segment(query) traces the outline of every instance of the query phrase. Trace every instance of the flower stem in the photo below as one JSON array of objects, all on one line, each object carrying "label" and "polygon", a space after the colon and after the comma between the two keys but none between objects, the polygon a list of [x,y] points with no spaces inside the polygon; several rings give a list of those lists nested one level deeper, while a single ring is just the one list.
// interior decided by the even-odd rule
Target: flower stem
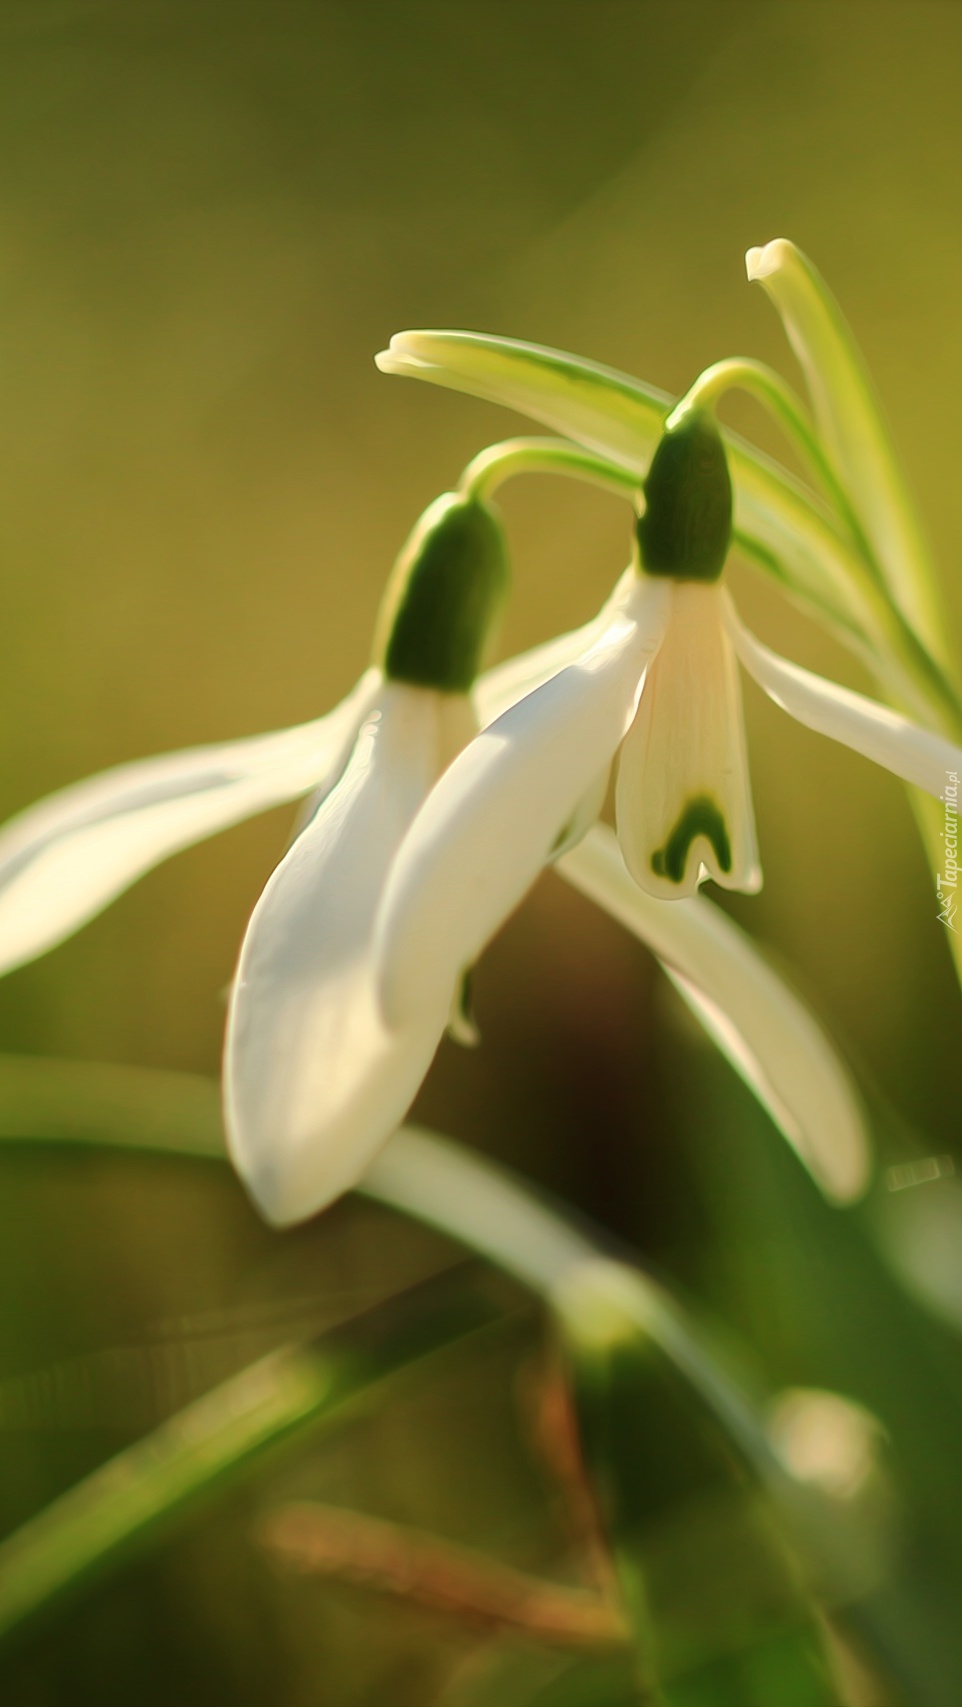
[{"label": "flower stem", "polygon": [[665,428],[669,428],[690,410],[714,406],[726,390],[737,389],[751,396],[767,410],[797,452],[810,475],[843,521],[855,545],[877,572],[871,548],[846,495],[845,489],[820,443],[813,423],[802,401],[778,373],[766,364],[750,358],[729,358],[715,363],[702,372],[668,417]]},{"label": "flower stem", "polygon": [[488,447],[476,456],[465,468],[458,483],[460,491],[473,498],[487,498],[506,480],[519,474],[544,473],[560,475],[582,480],[632,500],[641,488],[638,476],[605,457],[560,439],[532,436],[503,441]]},{"label": "flower stem", "polygon": [[[962,706],[953,685],[886,591],[884,580],[873,549],[850,503],[844,485],[826,453],[804,404],[778,373],[765,364],[749,358],[731,358],[717,362],[704,370],[668,416],[665,427],[670,427],[691,409],[713,407],[727,390],[738,389],[755,398],[774,418],[846,528],[858,562],[848,562],[849,582],[861,607],[860,614],[879,657],[868,660],[876,675],[903,706],[928,720],[933,718],[940,729],[957,740],[962,734]],[[751,540],[738,542],[755,561],[759,558]]]}]

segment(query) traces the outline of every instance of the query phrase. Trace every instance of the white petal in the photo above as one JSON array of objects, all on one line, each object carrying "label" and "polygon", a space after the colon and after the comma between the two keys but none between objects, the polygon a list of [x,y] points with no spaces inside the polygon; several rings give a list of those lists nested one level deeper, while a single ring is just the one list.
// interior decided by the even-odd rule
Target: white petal
[{"label": "white petal", "polygon": [[579,843],[601,816],[609,790],[611,778],[611,765],[606,765],[576,805],[572,816],[563,829],[559,840],[555,844],[550,855],[552,863]]},{"label": "white petal", "polygon": [[355,1182],[372,1156],[403,1118],[436,1049],[448,1017],[448,1001],[406,1030],[389,1034],[379,1016],[371,971],[370,942],[375,909],[389,868],[404,833],[438,773],[442,695],[398,684],[383,688],[378,708],[363,727],[343,776],[272,875],[249,923],[232,992],[225,1057],[225,1102],[229,1147],[238,1170],[263,1213],[275,1224],[299,1220],[317,1211]]},{"label": "white petal", "polygon": [[934,591],[936,577],[869,372],[839,305],[810,260],[788,240],[778,239],[746,253],[748,279],[760,282],[775,305],[807,381],[818,426],[891,593],[937,657],[945,654],[945,632]]},{"label": "white petal", "polygon": [[507,660],[484,673],[475,684],[472,695],[482,726],[486,725],[569,664],[576,662],[604,632],[618,611],[630,603],[636,589],[637,577],[633,568],[629,568],[618,582],[611,596],[599,613],[581,627]]},{"label": "white petal", "polygon": [[308,724],[251,739],[192,749],[121,766],[62,790],[12,819],[0,834],[0,972],[6,972],[48,950],[74,932],[147,871],[171,855],[254,814],[335,780],[346,761],[360,721],[380,686],[380,673],[370,670],[335,711]]},{"label": "white petal", "polygon": [[693,894],[706,875],[727,888],[754,891],[760,880],[737,664],[723,624],[717,585],[673,582],[671,616],[663,644],[649,670],[639,709],[620,756],[616,798],[618,834],[631,875],[650,894],[667,899]]},{"label": "white petal", "polygon": [[584,654],[489,725],[455,761],[425,804],[394,865],[380,910],[376,938],[382,1006],[389,1025],[398,1026],[449,997],[455,981],[513,910],[547,861],[581,800],[615,751],[632,716],[645,666],[662,635],[668,590],[663,584],[638,585],[634,599]]},{"label": "white petal", "polygon": [[725,595],[725,620],[741,663],[775,703],[804,725],[843,744],[932,795],[941,797],[952,774],[962,773],[962,748],[915,724],[889,708],[789,662],[758,641],[742,624],[729,597]]},{"label": "white petal", "polygon": [[646,895],[634,884],[622,861],[614,834],[600,825],[558,863],[557,870],[652,949],[694,1013],[792,1145],[827,1195],[840,1202],[851,1200],[865,1190],[870,1170],[869,1142],[863,1112],[851,1077],[824,1030],[804,1002],[764,959],[749,937],[708,900],[698,897],[667,904]]}]

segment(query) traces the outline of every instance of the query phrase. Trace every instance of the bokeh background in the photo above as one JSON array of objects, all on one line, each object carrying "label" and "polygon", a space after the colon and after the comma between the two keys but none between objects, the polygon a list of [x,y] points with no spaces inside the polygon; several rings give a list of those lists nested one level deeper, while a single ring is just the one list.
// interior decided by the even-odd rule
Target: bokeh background
[{"label": "bokeh background", "polygon": [[[405,326],[465,326],[568,347],[679,393],[710,360],[744,353],[796,372],[771,306],[744,281],[743,250],[784,234],[812,255],[844,305],[870,363],[934,545],[957,638],[962,599],[958,442],[962,11],[938,0],[724,0],[230,0],[4,4],[0,5],[0,810],[5,815],[66,782],[131,757],[292,724],[335,704],[364,667],[383,579],[410,524],[480,446],[521,426],[506,411],[377,374],[371,357]],[[842,1235],[736,1082],[699,1041],[650,959],[587,903],[547,876],[485,957],[476,980],[481,1049],[444,1044],[415,1110],[423,1121],[503,1159],[592,1215],[718,1318],[770,1385],[839,1386],[898,1426],[912,1358],[885,1337],[894,1306],[876,1256],[829,1255]],[[2,1164],[0,1393],[47,1366],[169,1340],[190,1346],[182,1398],[224,1374],[224,1334],[271,1344],[292,1310],[315,1326],[341,1318],[451,1259],[440,1242],[352,1201],[296,1235],[267,1234],[226,1175],[19,1151]],[[747,686],[747,711],[766,886],[761,898],[725,903],[790,970],[841,1040],[877,1103],[885,1160],[901,1156],[897,1110],[940,1155],[959,1139],[959,1005],[926,862],[897,784],[792,724]],[[9,1699],[20,1707],[122,1702],[430,1703],[471,1649],[470,1637],[356,1590],[278,1587],[249,1543],[246,1505],[219,1512],[18,1654]],[[73,941],[0,985],[0,1045],[7,1052],[216,1074],[227,986],[246,917],[287,836],[291,814],[280,811],[180,857],[150,876]],[[562,1546],[519,1419],[518,1373],[537,1338],[527,1329],[319,1451],[302,1472],[329,1497],[481,1541],[533,1569]],[[502,641],[509,652],[589,616],[625,563],[628,514],[613,498],[534,479],[504,491],[517,582]],[[9,1527],[154,1419],[124,1397],[122,1379],[93,1418],[28,1416],[7,1427]],[[766,640],[861,688],[857,667],[747,571],[737,571],[740,604]],[[784,451],[762,416],[733,401],[725,417],[777,455]],[[940,1583],[962,1572],[947,1519]]]}]

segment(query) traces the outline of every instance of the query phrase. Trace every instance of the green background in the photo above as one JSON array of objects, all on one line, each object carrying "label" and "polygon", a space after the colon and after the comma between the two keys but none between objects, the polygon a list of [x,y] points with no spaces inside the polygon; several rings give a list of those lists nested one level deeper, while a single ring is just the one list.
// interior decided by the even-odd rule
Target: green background
[{"label": "green background", "polygon": [[[365,666],[381,586],[409,525],[479,447],[521,426],[503,410],[377,374],[372,355],[403,327],[462,326],[568,347],[679,393],[713,359],[752,354],[796,374],[772,307],[744,281],[744,249],[786,235],[812,256],[842,302],[870,364],[934,545],[956,624],[962,611],[958,436],[962,10],[928,0],[744,5],[740,0],[498,0],[17,5],[0,3],[0,813],[117,761],[299,722],[336,703]],[[486,954],[475,982],[482,1048],[444,1046],[416,1107],[420,1119],[514,1164],[611,1228],[726,1321],[770,1383],[836,1386],[886,1412],[914,1367],[885,1329],[894,1308],[880,1278],[860,1280],[826,1253],[842,1235],[726,1069],[716,1065],[645,953],[550,876]],[[283,1237],[261,1229],[234,1182],[205,1171],[19,1153],[3,1164],[0,1398],[33,1373],[78,1357],[96,1371],[124,1347],[141,1375],[106,1383],[93,1418],[8,1422],[8,1525],[173,1407],[171,1393],[141,1394],[144,1363],[158,1342],[181,1347],[181,1402],[274,1342],[288,1320],[335,1321],[449,1259],[439,1245],[373,1209],[341,1204],[316,1227]],[[928,1151],[949,1152],[958,1136],[959,1007],[928,869],[897,783],[790,722],[749,684],[745,696],[766,889],[730,910],[789,967],[881,1099],[913,1120]],[[123,1702],[430,1703],[473,1639],[354,1589],[278,1588],[250,1546],[247,1506],[197,1529],[16,1661],[15,1707]],[[216,1073],[228,984],[247,914],[286,840],[291,814],[279,811],[212,841],[153,873],[77,938],[0,985],[0,1044],[7,1051]],[[300,1466],[324,1496],[465,1536],[528,1568],[548,1568],[562,1543],[520,1437],[515,1374],[532,1348],[522,1334],[387,1409]],[[630,516],[614,498],[535,479],[503,494],[517,577],[502,644],[513,652],[593,613],[625,564]],[[765,640],[802,662],[865,688],[854,663],[747,571],[734,572],[739,606]],[[729,404],[724,417],[780,456],[784,447],[752,405]],[[951,1504],[930,1603],[962,1572]],[[906,1430],[919,1441],[938,1407],[938,1383]],[[941,1279],[957,1286],[953,1221]]]}]

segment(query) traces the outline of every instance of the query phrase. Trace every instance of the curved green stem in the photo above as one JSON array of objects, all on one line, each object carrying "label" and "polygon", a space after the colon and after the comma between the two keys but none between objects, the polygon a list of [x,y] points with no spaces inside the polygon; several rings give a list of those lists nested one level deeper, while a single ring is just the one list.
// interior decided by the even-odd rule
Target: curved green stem
[{"label": "curved green stem", "polygon": [[[894,610],[877,578],[874,556],[867,558],[842,520],[820,496],[734,432],[723,431],[735,490],[735,528],[750,549],[751,560],[769,569],[778,564],[780,583],[848,637],[861,637],[874,654],[872,672],[894,692],[898,705],[932,720],[942,732],[957,731],[962,723],[958,701],[918,636]],[[674,400],[665,393],[617,371],[561,351],[487,335],[446,331],[417,331],[398,334],[377,361],[380,368],[472,394],[526,413],[586,448],[589,464],[619,486],[624,478],[640,486]],[[805,416],[786,387],[764,383],[757,370],[741,367],[742,377],[766,392],[769,404],[806,439]]]},{"label": "curved green stem", "polygon": [[560,439],[531,436],[502,441],[486,448],[467,465],[459,479],[459,490],[474,498],[487,498],[506,480],[519,474],[540,473],[560,475],[582,480],[632,500],[639,492],[640,480],[629,471],[606,458]]},{"label": "curved green stem", "polygon": [[751,358],[728,358],[715,363],[702,372],[668,417],[666,427],[673,425],[690,409],[713,407],[727,390],[737,389],[750,396],[768,411],[798,454],[815,483],[842,519],[854,543],[881,579],[871,548],[848,498],[844,487],[820,442],[813,423],[802,401],[782,377],[766,364]]}]

